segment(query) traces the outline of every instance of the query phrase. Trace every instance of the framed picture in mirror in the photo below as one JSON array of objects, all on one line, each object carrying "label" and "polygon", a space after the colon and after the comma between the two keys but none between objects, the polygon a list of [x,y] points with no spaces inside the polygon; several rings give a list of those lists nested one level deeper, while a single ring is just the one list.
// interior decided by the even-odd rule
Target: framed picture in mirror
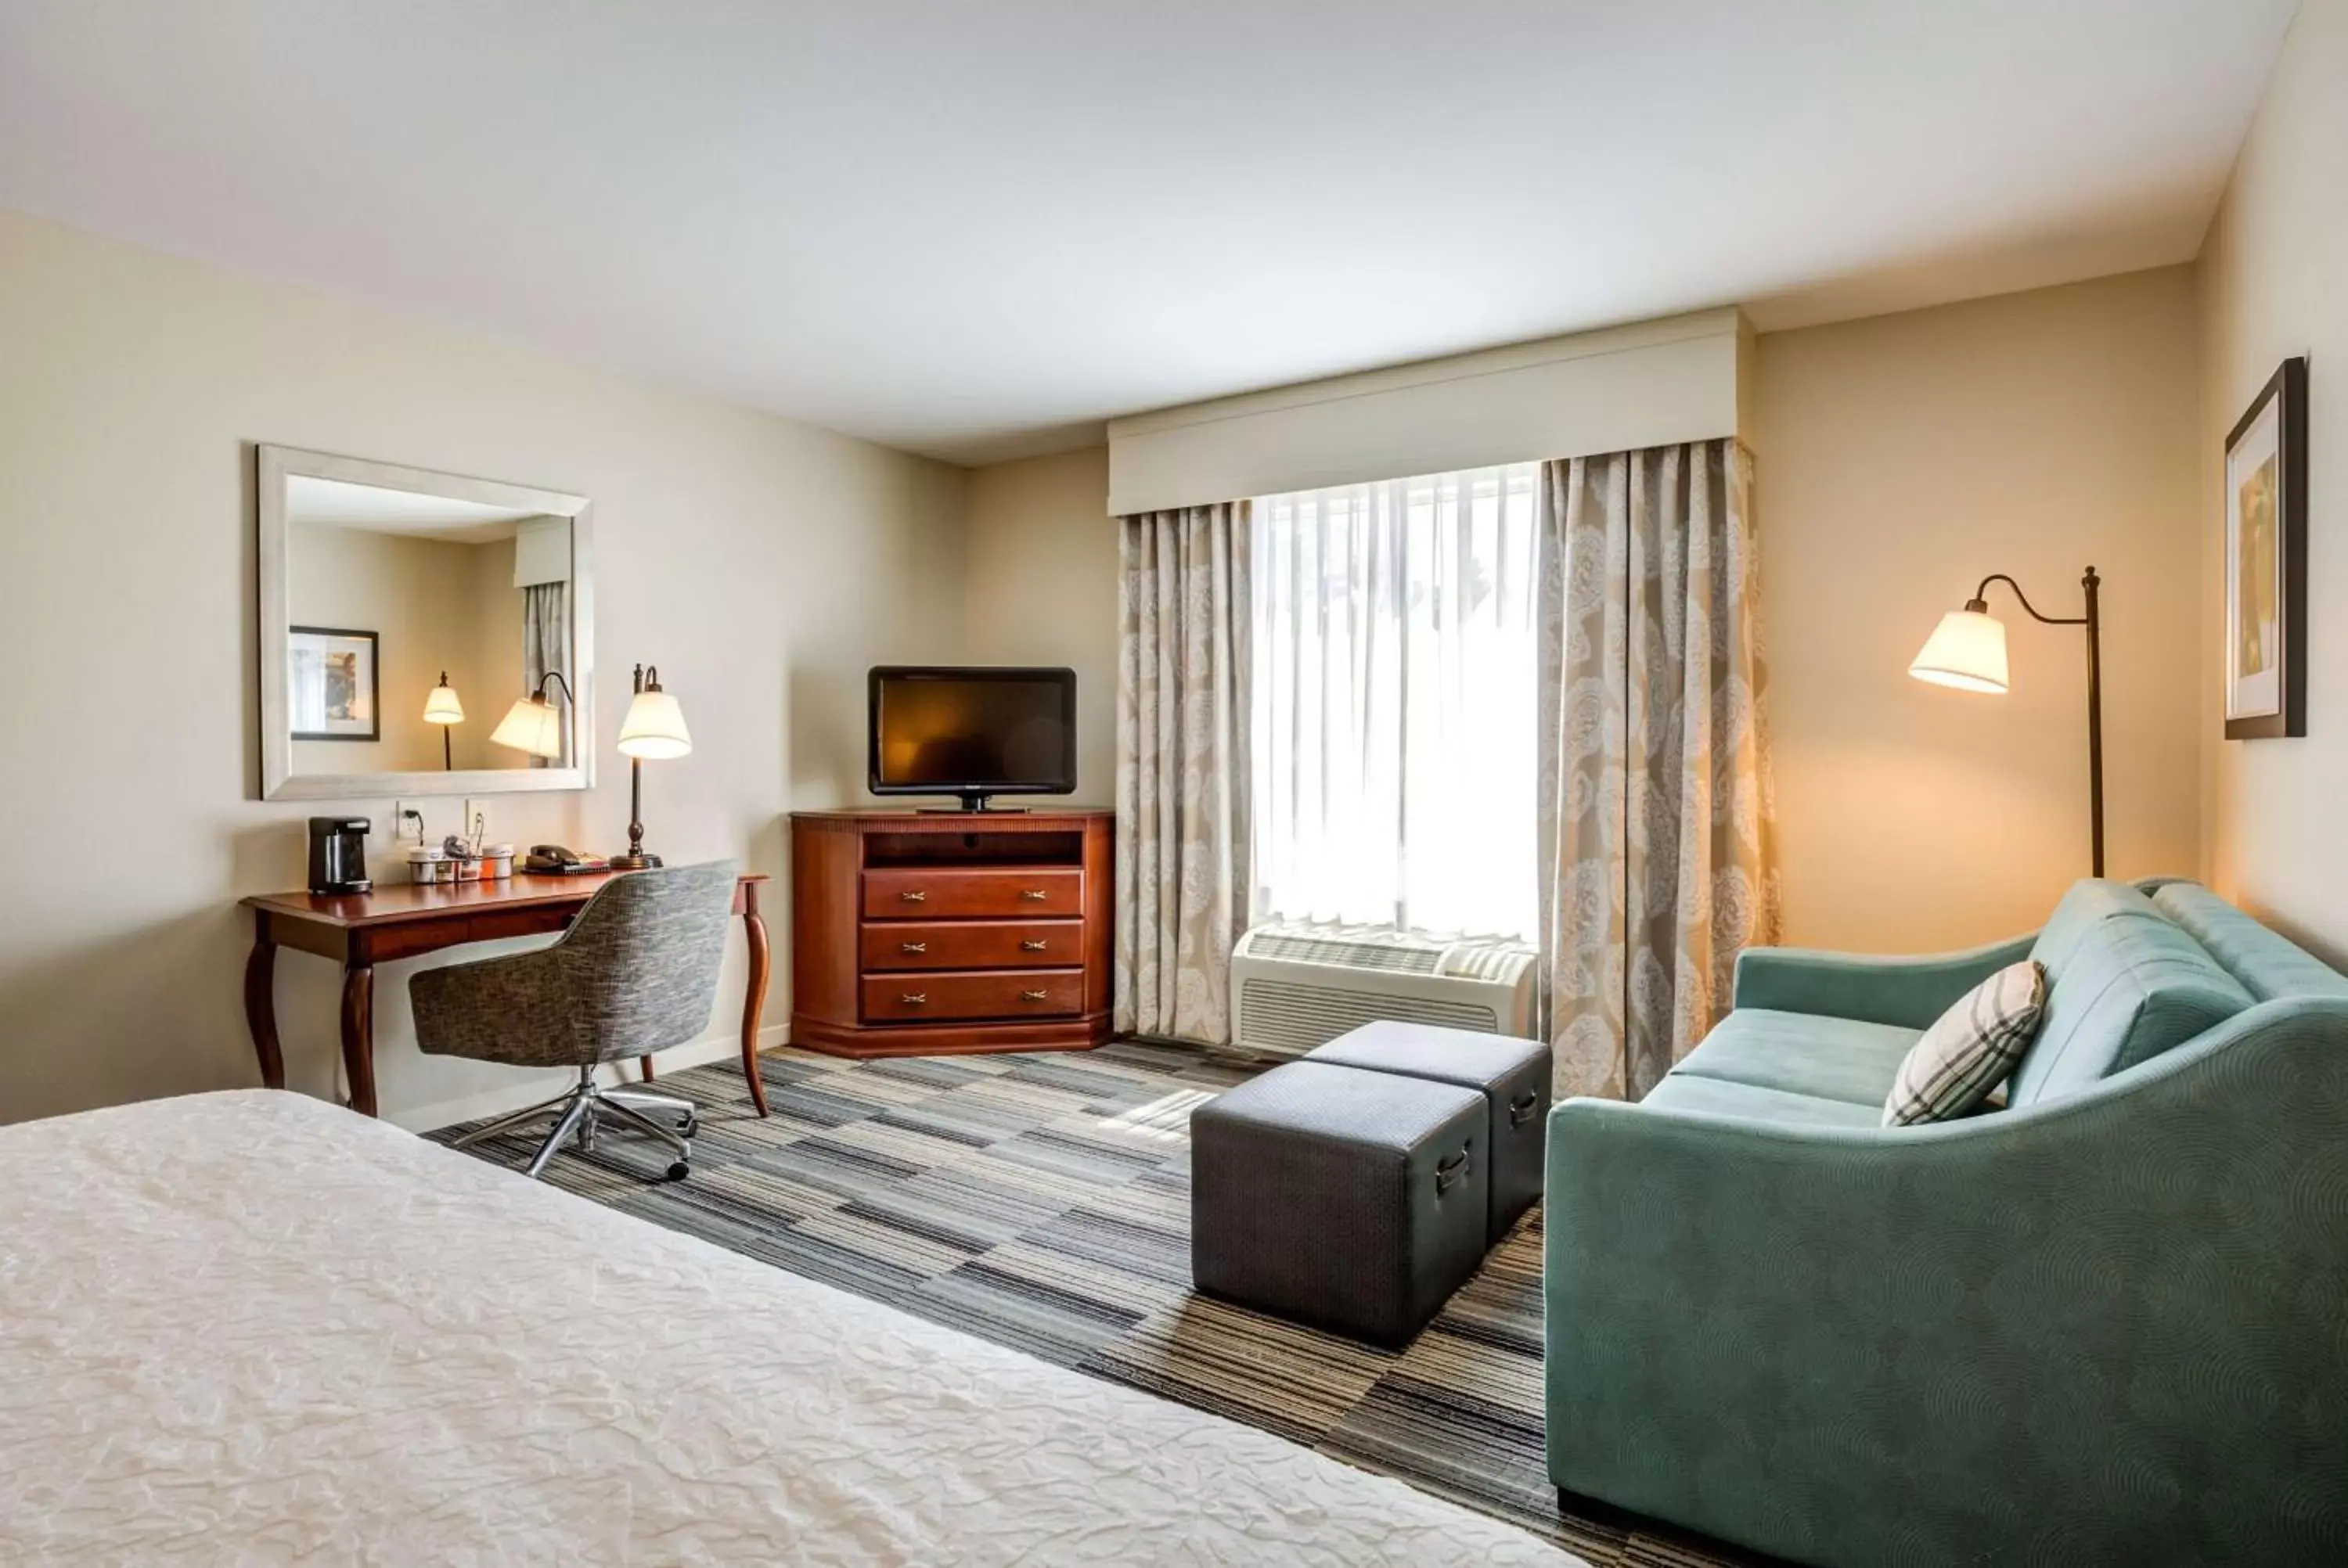
[{"label": "framed picture in mirror", "polygon": [[374,631],[294,625],[288,629],[288,703],[294,740],[377,743],[381,738],[379,712],[380,689],[377,633]]}]

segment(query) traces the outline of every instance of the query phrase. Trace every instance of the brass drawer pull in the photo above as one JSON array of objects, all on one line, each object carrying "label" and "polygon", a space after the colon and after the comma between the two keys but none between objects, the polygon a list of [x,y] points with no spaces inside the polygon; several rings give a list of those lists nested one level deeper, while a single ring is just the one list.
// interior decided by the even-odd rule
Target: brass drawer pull
[{"label": "brass drawer pull", "polygon": [[1025,989],[1020,992],[1020,997],[1023,1001],[1040,1002],[1048,999],[1047,991],[1041,989]]},{"label": "brass drawer pull", "polygon": [[1022,940],[1020,944],[1021,950],[1030,952],[1041,952],[1046,950],[1047,943],[1044,940],[1036,939],[1035,940]]},{"label": "brass drawer pull", "polygon": [[1048,891],[1045,889],[1022,889],[1020,896],[1023,899],[1039,901],[1046,899],[1049,896]]},{"label": "brass drawer pull", "polygon": [[906,1005],[925,1005],[927,1000],[926,993],[901,993],[901,1003]]},{"label": "brass drawer pull", "polygon": [[912,889],[901,892],[900,897],[902,901],[910,903],[921,903],[926,901],[927,894],[925,890]]},{"label": "brass drawer pull", "polygon": [[901,943],[901,951],[906,954],[925,954],[928,949],[926,942],[917,942],[908,941]]}]

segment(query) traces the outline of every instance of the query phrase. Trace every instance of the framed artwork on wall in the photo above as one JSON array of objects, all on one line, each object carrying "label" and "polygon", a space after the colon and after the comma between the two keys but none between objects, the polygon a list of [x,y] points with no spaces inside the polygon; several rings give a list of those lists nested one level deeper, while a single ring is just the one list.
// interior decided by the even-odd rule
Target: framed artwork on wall
[{"label": "framed artwork on wall", "polygon": [[2302,736],[2305,733],[2307,472],[2307,361],[2296,356],[2283,362],[2229,435],[2225,449],[2225,735],[2229,740]]},{"label": "framed artwork on wall", "polygon": [[375,631],[293,625],[288,630],[288,696],[293,740],[373,742],[380,740],[378,636]]}]

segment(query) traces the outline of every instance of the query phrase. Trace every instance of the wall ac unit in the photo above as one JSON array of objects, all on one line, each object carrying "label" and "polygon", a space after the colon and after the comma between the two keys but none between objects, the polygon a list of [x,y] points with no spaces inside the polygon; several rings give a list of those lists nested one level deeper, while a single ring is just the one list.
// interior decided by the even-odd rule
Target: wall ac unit
[{"label": "wall ac unit", "polygon": [[1238,940],[1231,958],[1235,1043],[1243,1050],[1272,1056],[1298,1056],[1365,1023],[1387,1019],[1528,1037],[1534,1033],[1536,965],[1534,951],[1519,942],[1430,938],[1386,928],[1278,923],[1253,927]]}]

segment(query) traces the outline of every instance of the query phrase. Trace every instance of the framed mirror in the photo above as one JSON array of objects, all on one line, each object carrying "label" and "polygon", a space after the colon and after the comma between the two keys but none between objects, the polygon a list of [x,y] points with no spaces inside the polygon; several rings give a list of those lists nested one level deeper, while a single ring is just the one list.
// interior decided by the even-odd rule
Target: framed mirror
[{"label": "framed mirror", "polygon": [[578,496],[281,446],[257,448],[258,637],[263,794],[265,799],[318,799],[582,789],[593,784],[592,676],[593,580],[588,500]]}]

